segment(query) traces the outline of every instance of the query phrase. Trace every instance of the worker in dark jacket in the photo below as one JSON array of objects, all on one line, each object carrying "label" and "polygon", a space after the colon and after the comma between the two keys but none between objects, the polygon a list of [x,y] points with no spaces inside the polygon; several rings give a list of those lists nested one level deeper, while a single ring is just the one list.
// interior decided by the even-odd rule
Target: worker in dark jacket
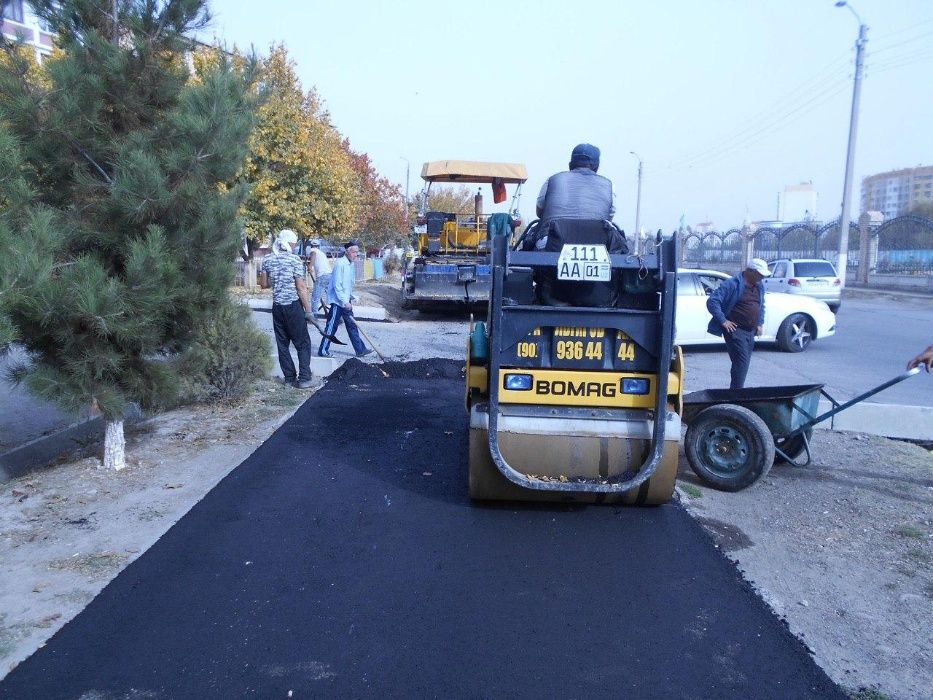
[{"label": "worker in dark jacket", "polygon": [[724,338],[731,363],[731,389],[743,388],[749,367],[756,336],[762,335],[765,315],[765,291],[762,279],[771,275],[766,262],[758,257],[749,261],[747,268],[737,275],[722,282],[707,300],[707,308],[712,315],[707,332]]}]

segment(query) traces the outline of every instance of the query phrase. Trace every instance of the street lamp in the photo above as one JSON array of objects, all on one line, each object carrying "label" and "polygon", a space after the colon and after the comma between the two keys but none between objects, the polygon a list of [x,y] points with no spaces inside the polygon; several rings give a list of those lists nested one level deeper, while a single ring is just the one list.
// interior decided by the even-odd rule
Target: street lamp
[{"label": "street lamp", "polygon": [[407,219],[409,208],[409,198],[410,190],[409,192],[410,182],[410,163],[408,159],[404,157],[400,156],[400,160],[401,159],[406,162],[406,180],[405,201],[405,205],[406,217]]},{"label": "street lamp", "polygon": [[838,0],[834,6],[848,8],[855,17],[859,25],[859,33],[855,44],[856,48],[855,69],[846,160],[843,196],[839,227],[840,233],[837,267],[844,287],[846,282],[849,229],[849,213],[857,127],[859,105],[863,63],[863,52],[866,41],[866,34],[868,27],[862,22],[860,17],[846,0]]},{"label": "street lamp", "polygon": [[638,176],[635,221],[635,233],[634,233],[636,249],[636,253],[640,252],[640,244],[639,240],[640,234],[640,206],[642,179],[643,167],[643,162],[640,156],[635,151],[630,151],[630,154],[634,156],[638,161]]}]

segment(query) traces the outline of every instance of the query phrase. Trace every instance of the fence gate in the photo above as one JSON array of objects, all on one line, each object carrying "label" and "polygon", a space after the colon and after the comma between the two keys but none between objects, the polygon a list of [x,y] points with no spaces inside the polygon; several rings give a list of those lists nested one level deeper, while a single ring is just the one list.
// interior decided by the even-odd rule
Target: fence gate
[{"label": "fence gate", "polygon": [[903,215],[884,223],[871,233],[877,238],[877,253],[873,270],[878,273],[903,274],[933,274],[933,220],[913,215]]}]

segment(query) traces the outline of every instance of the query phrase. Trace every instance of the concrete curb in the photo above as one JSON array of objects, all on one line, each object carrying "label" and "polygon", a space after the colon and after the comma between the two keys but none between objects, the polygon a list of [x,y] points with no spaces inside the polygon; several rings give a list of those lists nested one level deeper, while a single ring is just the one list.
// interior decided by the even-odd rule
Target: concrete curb
[{"label": "concrete curb", "polygon": [[[829,419],[815,426],[816,429],[857,432],[891,438],[927,441],[933,441],[933,407],[873,403],[863,402],[850,407]],[[819,402],[819,413],[831,410],[832,404],[824,399]]]}]

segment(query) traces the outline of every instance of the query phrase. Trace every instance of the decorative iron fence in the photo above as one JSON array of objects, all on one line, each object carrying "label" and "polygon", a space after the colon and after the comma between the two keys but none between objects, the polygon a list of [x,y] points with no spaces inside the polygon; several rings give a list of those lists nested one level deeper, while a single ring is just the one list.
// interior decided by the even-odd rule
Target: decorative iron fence
[{"label": "decorative iron fence", "polygon": [[[768,261],[784,258],[824,258],[835,262],[839,245],[839,221],[835,220],[829,223],[799,222],[782,227],[772,227],[733,229],[724,232],[685,233],[683,237],[682,251],[684,265],[696,267],[742,264],[745,255],[762,258]],[[868,270],[873,273],[933,275],[933,220],[913,215],[903,215],[878,226],[865,226],[868,238],[867,259]],[[857,271],[861,262],[861,231],[857,222],[850,222],[848,229],[849,240],[847,266],[849,271]],[[743,248],[746,240],[750,242],[747,253]]]},{"label": "decorative iron fence", "polygon": [[905,215],[886,222],[871,232],[877,243],[877,250],[874,260],[874,271],[878,273],[923,274],[933,274],[933,220],[913,215]]}]

